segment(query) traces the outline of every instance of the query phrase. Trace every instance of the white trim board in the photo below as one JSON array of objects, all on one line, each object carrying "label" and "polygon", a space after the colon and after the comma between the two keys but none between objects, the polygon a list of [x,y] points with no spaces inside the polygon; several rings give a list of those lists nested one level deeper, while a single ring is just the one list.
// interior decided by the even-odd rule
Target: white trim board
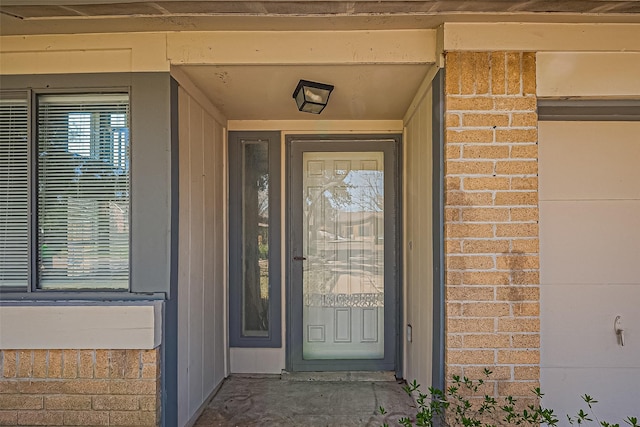
[{"label": "white trim board", "polygon": [[27,305],[9,304],[0,306],[0,349],[152,349],[161,345],[162,331],[162,301],[152,301],[132,304],[58,304]]},{"label": "white trim board", "polygon": [[640,52],[538,52],[536,56],[536,69],[537,91],[538,97],[640,97],[640,80],[637,75],[640,68]]},{"label": "white trim board", "polygon": [[444,51],[531,51],[542,52],[575,51],[604,52],[608,51],[629,52],[640,51],[640,24],[568,23],[528,23],[522,22],[502,23],[458,23],[446,22],[444,26]]}]

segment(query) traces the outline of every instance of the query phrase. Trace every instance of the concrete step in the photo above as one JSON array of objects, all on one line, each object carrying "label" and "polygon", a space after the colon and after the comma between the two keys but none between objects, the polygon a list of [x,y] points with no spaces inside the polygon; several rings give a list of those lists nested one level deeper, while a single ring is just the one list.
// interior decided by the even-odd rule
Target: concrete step
[{"label": "concrete step", "polygon": [[375,382],[396,381],[395,372],[391,371],[344,371],[322,372],[293,372],[283,371],[281,375],[281,379],[287,381],[313,381],[336,382]]}]

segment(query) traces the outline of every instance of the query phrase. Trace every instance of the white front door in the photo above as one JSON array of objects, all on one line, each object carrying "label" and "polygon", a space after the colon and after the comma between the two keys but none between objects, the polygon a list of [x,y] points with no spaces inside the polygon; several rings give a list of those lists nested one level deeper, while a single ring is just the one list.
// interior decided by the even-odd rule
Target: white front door
[{"label": "white front door", "polygon": [[396,349],[395,292],[397,273],[395,232],[396,206],[396,141],[392,139],[370,141],[346,140],[335,141],[293,140],[290,144],[292,158],[291,191],[290,195],[292,227],[291,277],[293,313],[292,321],[292,354],[299,370],[349,369],[353,370],[393,369]]}]

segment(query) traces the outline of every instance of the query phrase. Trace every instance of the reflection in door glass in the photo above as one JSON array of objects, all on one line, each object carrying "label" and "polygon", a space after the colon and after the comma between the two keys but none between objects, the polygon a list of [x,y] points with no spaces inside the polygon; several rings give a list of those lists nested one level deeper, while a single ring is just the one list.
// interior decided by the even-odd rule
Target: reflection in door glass
[{"label": "reflection in door glass", "polygon": [[268,267],[269,243],[268,214],[269,210],[268,199],[268,164],[268,142],[244,142],[243,149],[243,178],[242,189],[243,193],[242,224],[243,247],[242,286],[242,335],[246,337],[255,337],[268,336],[269,328],[269,274]]},{"label": "reflection in door glass", "polygon": [[380,359],[384,356],[384,154],[380,152],[305,152],[303,156],[303,252],[306,259],[303,274],[303,358],[307,360],[320,359]]}]

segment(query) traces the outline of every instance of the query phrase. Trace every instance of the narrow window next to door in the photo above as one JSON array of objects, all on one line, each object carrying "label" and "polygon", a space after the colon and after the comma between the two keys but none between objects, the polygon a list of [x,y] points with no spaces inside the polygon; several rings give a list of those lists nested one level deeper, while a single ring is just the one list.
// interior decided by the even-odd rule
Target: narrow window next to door
[{"label": "narrow window next to door", "polygon": [[234,347],[277,347],[281,346],[280,283],[280,224],[278,195],[280,191],[280,156],[279,152],[280,136],[278,132],[231,132],[229,138],[230,187],[230,344]]},{"label": "narrow window next to door", "polygon": [[269,249],[269,197],[268,141],[242,141],[242,148],[242,253],[243,257],[241,289],[242,299],[242,337],[268,337],[269,325],[269,265],[268,261]]}]

